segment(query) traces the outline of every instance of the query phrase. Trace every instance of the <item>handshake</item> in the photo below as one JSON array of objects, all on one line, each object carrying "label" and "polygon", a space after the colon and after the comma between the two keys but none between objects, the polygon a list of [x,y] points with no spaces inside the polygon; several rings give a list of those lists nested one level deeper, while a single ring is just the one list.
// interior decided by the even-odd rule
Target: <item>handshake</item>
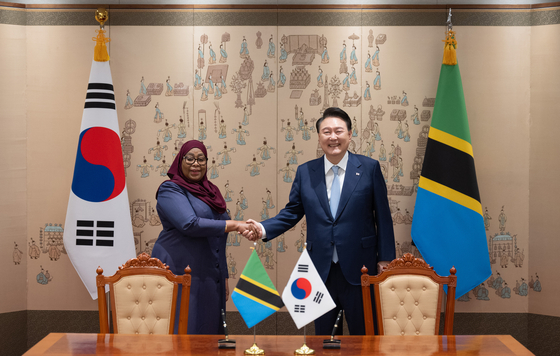
[{"label": "handshake", "polygon": [[[241,234],[246,238],[251,241],[256,241],[262,238],[263,234],[261,227],[257,222],[249,218],[246,222],[242,222],[231,220],[229,220],[226,226],[226,232],[235,231]],[[228,227],[231,224],[232,229],[228,229]]]}]

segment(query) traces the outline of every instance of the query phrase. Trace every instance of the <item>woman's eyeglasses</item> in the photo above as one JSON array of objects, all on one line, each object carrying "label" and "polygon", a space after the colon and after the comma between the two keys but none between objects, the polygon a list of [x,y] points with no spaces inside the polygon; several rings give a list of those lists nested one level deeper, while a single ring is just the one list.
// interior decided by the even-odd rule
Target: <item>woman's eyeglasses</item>
[{"label": "woman's eyeglasses", "polygon": [[196,162],[198,162],[199,165],[205,165],[207,161],[207,158],[205,157],[201,157],[197,158],[185,156],[183,159],[189,165],[191,165],[195,163]]}]

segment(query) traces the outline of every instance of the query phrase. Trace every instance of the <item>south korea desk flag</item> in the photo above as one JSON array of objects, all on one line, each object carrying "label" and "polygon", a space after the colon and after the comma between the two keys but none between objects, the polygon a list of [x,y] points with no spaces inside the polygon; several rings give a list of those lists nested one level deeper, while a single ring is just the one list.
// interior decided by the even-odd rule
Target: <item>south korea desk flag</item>
[{"label": "south korea desk flag", "polygon": [[334,308],[336,306],[327,289],[317,271],[306,249],[304,249],[298,261],[282,294],[282,299],[297,327],[299,329],[323,315]]},{"label": "south korea desk flag", "polygon": [[107,276],[114,274],[121,265],[136,255],[124,169],[112,79],[107,51],[105,44],[109,39],[104,37],[104,29],[99,29],[96,41],[94,60],[92,64],[84,108],[73,177],[67,212],[63,239],[65,248],[73,265],[93,299],[97,299],[96,278],[96,270],[99,265]]}]

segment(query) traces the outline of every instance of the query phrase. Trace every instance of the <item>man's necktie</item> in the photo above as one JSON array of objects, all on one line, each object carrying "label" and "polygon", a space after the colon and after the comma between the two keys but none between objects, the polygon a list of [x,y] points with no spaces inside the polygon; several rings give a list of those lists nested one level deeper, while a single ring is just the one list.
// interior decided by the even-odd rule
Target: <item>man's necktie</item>
[{"label": "man's necktie", "polygon": [[[341,191],[340,186],[340,181],[338,175],[339,166],[332,166],[332,171],[333,169],[334,176],[331,188],[330,207],[333,220],[336,216],[337,210],[339,204]],[[334,246],[332,261],[336,264],[338,261],[338,256],[336,246]]]}]

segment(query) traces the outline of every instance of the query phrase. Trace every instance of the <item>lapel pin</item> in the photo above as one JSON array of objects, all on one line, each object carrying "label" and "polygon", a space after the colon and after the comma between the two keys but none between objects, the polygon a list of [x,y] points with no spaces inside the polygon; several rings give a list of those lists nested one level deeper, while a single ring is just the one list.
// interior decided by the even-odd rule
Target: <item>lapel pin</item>
[{"label": "lapel pin", "polygon": [[357,172],[356,175],[359,176],[361,174]]}]

